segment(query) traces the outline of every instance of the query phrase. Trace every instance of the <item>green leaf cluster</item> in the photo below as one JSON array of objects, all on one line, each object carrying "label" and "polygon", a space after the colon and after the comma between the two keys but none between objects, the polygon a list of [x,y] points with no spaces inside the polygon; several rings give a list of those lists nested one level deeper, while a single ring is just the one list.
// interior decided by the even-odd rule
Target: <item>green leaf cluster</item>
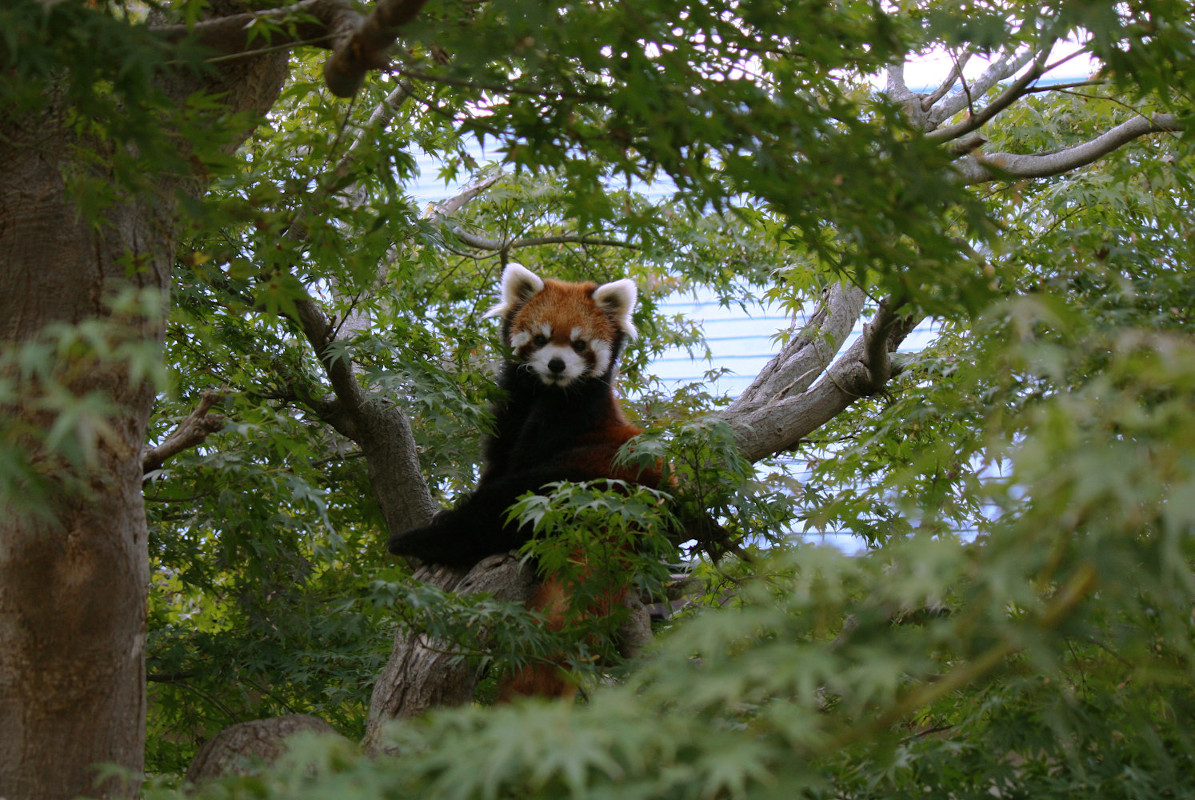
[{"label": "green leaf cluster", "polygon": [[[562,639],[571,645],[564,651],[572,665],[591,668],[597,663],[616,660],[614,636],[627,615],[623,599],[628,592],[643,598],[661,598],[676,554],[672,542],[677,525],[670,508],[670,498],[660,491],[608,479],[584,484],[561,483],[544,486],[545,492],[522,497],[509,511],[510,519],[532,527],[535,537],[520,551],[534,559],[539,573],[563,584],[569,602],[558,622]],[[627,575],[634,578],[633,586],[627,587]],[[549,650],[544,655],[562,656]]]},{"label": "green leaf cluster", "polygon": [[[127,399],[111,388],[126,383],[146,393],[164,387],[166,380],[159,344],[143,334],[163,315],[163,299],[160,292],[131,290],[105,300],[110,316],[74,324],[52,323],[26,341],[0,350],[0,505],[10,514],[44,517],[56,497],[84,498],[103,487],[90,486],[86,474],[98,464],[101,450],[124,451],[122,422]],[[108,381],[97,381],[96,376],[107,376]]]}]

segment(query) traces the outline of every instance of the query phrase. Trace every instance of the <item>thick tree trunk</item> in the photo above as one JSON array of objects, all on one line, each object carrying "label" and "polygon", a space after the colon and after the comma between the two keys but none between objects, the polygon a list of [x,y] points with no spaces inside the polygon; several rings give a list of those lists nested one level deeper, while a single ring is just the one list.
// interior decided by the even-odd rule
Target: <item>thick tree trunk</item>
[{"label": "thick tree trunk", "polygon": [[[141,492],[142,454],[155,388],[131,376],[128,364],[76,349],[54,353],[52,368],[69,395],[100,397],[114,409],[101,427],[89,434],[94,453],[85,463],[73,464],[46,448],[47,433],[59,419],[36,401],[46,382],[24,381],[19,398],[0,413],[29,433],[20,443],[38,473],[41,491],[30,508],[0,509],[0,797],[16,799],[134,796],[145,759],[145,632],[148,577],[147,529]],[[116,340],[160,345],[165,327],[163,317],[115,317],[108,302],[129,289],[169,291],[178,219],[171,197],[188,176],[162,177],[157,194],[121,197],[103,209],[99,220],[86,220],[61,176],[84,169],[101,170],[106,145],[76,139],[66,110],[51,101],[38,118],[8,119],[0,128],[0,344],[20,346],[46,334],[46,325],[105,321]],[[168,75],[168,90],[181,98],[202,90],[221,94],[230,113],[270,108],[286,74],[285,55],[273,54],[229,65],[222,75]],[[134,778],[128,785],[112,779],[97,787],[97,765],[115,763]],[[87,166],[71,159],[81,152],[91,155]]]},{"label": "thick tree trunk", "polygon": [[[427,639],[424,635],[401,629],[396,633],[394,649],[385,669],[376,681],[371,699],[369,720],[363,746],[369,752],[382,752],[385,748],[384,728],[388,721],[416,716],[433,708],[460,705],[471,701],[479,676],[477,665],[452,654],[451,648]],[[489,593],[497,600],[509,602],[525,602],[535,579],[534,568],[512,555],[496,555],[485,559],[465,574],[442,568],[423,567],[415,572],[414,579],[434,584],[446,590],[461,593]]]},{"label": "thick tree trunk", "polygon": [[[112,783],[97,791],[95,764],[112,763],[140,772],[144,745],[145,602],[148,577],[145,516],[142,503],[140,453],[154,396],[152,387],[129,380],[127,366],[105,362],[94,354],[73,354],[80,369],[62,369],[65,386],[75,397],[95,392],[119,409],[109,436],[96,438],[94,460],[84,468],[69,467],[43,449],[36,433],[28,442],[31,460],[46,480],[46,507],[38,516],[19,508],[6,510],[0,524],[0,796],[16,798],[70,798],[82,793],[106,795],[120,790]],[[101,229],[88,225],[71,203],[61,177],[62,158],[75,142],[49,113],[44,119],[0,135],[0,162],[6,166],[0,190],[0,341],[20,343],[36,338],[50,323],[75,323],[109,316],[105,304],[114,292],[131,287],[168,290],[171,252],[169,210],[126,203],[111,208]],[[2,412],[42,432],[55,421],[24,396],[22,404]],[[117,335],[159,341],[160,321],[119,320]]]}]

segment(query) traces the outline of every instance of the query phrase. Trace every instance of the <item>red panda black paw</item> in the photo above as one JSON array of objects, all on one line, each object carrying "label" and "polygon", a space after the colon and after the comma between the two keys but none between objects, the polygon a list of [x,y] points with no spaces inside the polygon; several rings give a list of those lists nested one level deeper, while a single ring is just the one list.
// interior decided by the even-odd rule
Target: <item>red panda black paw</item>
[{"label": "red panda black paw", "polygon": [[408,530],[392,535],[388,541],[388,549],[392,554],[416,558],[425,563],[436,564],[461,569],[472,567],[474,559],[462,559],[459,546],[455,545],[451,532],[434,523],[424,527]]}]

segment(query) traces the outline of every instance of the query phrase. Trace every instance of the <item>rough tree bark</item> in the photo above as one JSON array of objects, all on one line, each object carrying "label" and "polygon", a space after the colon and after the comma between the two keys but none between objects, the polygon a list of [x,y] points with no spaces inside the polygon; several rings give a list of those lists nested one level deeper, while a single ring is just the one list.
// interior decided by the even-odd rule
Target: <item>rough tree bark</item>
[{"label": "rough tree bark", "polygon": [[[396,633],[394,650],[385,668],[375,683],[371,699],[368,725],[363,747],[369,752],[381,752],[385,747],[383,735],[385,724],[392,720],[412,717],[434,708],[461,705],[471,701],[479,676],[476,665],[454,655],[442,645],[429,641],[421,634],[413,633],[400,628]],[[424,567],[416,571],[413,579],[434,584],[446,590],[465,594],[486,593],[503,602],[525,602],[535,579],[533,568],[510,555],[488,557],[465,574],[446,569]]]},{"label": "rough tree bark", "polygon": [[335,729],[324,720],[308,715],[295,715],[246,722],[225,728],[206,742],[196,755],[185,776],[185,783],[197,786],[212,779],[231,774],[248,774],[260,763],[271,764],[286,752],[286,739],[301,733],[312,733],[337,737]]},{"label": "rough tree bark", "polygon": [[[49,480],[51,519],[5,511],[0,517],[0,759],[0,796],[18,798],[67,798],[94,791],[94,763],[111,762],[138,771],[143,761],[145,704],[144,674],[145,598],[148,574],[140,457],[153,397],[152,388],[129,380],[116,365],[95,364],[68,384],[75,395],[98,392],[122,410],[112,424],[116,436],[99,441],[94,465],[82,474],[67,474],[43,452],[30,455]],[[7,125],[0,138],[0,271],[0,339],[6,342],[32,341],[48,324],[108,317],[104,298],[124,285],[168,290],[171,254],[169,209],[128,202],[111,209],[103,230],[91,230],[68,199],[59,170],[74,141],[54,108],[39,117]],[[53,423],[28,406],[0,408],[38,429]],[[163,331],[145,321],[130,321],[125,335],[159,340]],[[126,258],[134,258],[142,268],[129,275]]]},{"label": "rough tree bark", "polygon": [[[98,393],[118,410],[110,435],[98,438],[95,458],[81,470],[69,468],[32,445],[30,456],[50,487],[45,515],[2,514],[0,522],[0,797],[36,799],[136,795],[137,786],[111,780],[97,787],[95,765],[114,764],[138,776],[143,769],[145,736],[145,631],[148,576],[147,531],[141,492],[142,471],[168,452],[143,452],[154,387],[130,378],[127,367],[96,361],[73,373],[66,387],[76,395]],[[168,296],[178,227],[177,191],[201,193],[203,174],[158,176],[156,194],[120,197],[104,211],[102,225],[92,227],[75,204],[61,176],[84,168],[104,173],[103,143],[79,139],[60,100],[51,100],[36,114],[0,122],[0,304],[0,342],[19,343],[35,339],[51,324],[101,319],[119,323],[120,336],[161,344],[163,318],[114,320],[106,302],[126,288],[154,289]],[[228,117],[246,112],[260,116],[273,107],[287,74],[287,53],[281,48],[254,52],[248,25],[257,15],[297,20],[271,44],[302,41],[334,50],[331,74],[349,77],[378,65],[401,24],[415,16],[423,1],[385,0],[379,13],[363,18],[347,0],[303,0],[291,8],[242,14],[236,0],[211,2],[212,17],[193,26],[157,24],[153,27],[166,42],[190,36],[222,54],[248,54],[214,61],[202,75],[180,70],[162,72],[159,88],[180,102],[198,91],[219,98]],[[365,445],[379,488],[394,479],[422,487],[405,418],[393,404],[369,398],[355,406],[354,431]],[[431,503],[424,486],[422,502],[404,503],[410,493],[378,495],[389,525],[405,527],[427,518]],[[54,418],[30,404],[0,408],[35,431],[48,429]],[[78,152],[100,157],[85,164],[69,160]],[[229,147],[249,136],[248,128]],[[202,418],[195,435],[206,432]]]},{"label": "rough tree bark", "polygon": [[[48,486],[46,514],[2,513],[0,522],[0,797],[29,799],[136,795],[136,781],[124,787],[114,779],[96,787],[96,764],[116,764],[136,776],[143,770],[145,735],[145,633],[148,574],[147,533],[141,490],[142,452],[155,389],[143,381],[131,379],[126,365],[76,355],[57,365],[71,394],[97,393],[118,409],[109,435],[97,438],[94,459],[80,470],[64,464],[30,440],[30,456]],[[178,221],[175,191],[200,192],[199,181],[188,175],[158,176],[154,195],[120,196],[104,211],[102,225],[90,225],[72,199],[62,175],[85,168],[103,173],[103,164],[71,162],[76,153],[104,154],[104,143],[80,139],[61,100],[50,100],[40,112],[0,123],[0,295],[0,341],[13,344],[35,340],[50,324],[108,320],[116,337],[159,343],[163,340],[163,317],[115,319],[107,303],[128,288],[169,291]],[[274,104],[287,72],[284,52],[227,62],[201,77],[180,72],[165,74],[161,88],[178,99],[200,91],[223,97],[227,113],[264,112]],[[0,409],[35,430],[45,431],[55,420],[30,403]]]}]

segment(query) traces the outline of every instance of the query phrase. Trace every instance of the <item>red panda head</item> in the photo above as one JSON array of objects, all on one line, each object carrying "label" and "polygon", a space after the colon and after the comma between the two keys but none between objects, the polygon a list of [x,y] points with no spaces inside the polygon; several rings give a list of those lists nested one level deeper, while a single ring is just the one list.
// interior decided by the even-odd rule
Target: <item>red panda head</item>
[{"label": "red panda head", "polygon": [[503,342],[512,349],[516,362],[533,372],[544,385],[565,388],[582,378],[599,378],[609,375],[625,338],[637,335],[631,318],[637,296],[636,285],[628,278],[599,286],[593,283],[571,283],[543,279],[516,263],[510,263],[504,270],[501,281],[501,301],[484,316],[503,316]]}]

